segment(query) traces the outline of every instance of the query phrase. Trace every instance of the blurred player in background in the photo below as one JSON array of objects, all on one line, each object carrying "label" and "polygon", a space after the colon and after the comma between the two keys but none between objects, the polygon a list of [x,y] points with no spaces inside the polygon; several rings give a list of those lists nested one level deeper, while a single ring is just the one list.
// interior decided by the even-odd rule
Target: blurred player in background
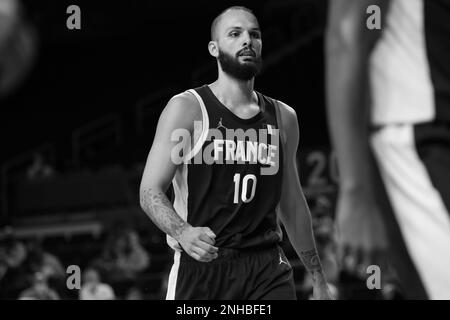
[{"label": "blurred player in background", "polygon": [[22,8],[19,1],[15,0],[0,0],[0,98],[12,93],[28,73],[33,63],[36,52],[37,35],[31,24],[27,22],[24,16]]},{"label": "blurred player in background", "polygon": [[[327,107],[329,124],[333,145],[337,152],[340,175],[340,188],[337,209],[337,222],[346,258],[364,266],[379,261],[374,257],[388,249],[389,263],[393,265],[400,280],[404,297],[412,299],[450,299],[450,33],[450,0],[394,0],[390,1],[370,0],[330,0],[329,22],[326,39],[327,79]],[[366,9],[371,5],[378,5],[381,10],[382,23],[381,30],[369,30],[366,23],[369,16]]]}]

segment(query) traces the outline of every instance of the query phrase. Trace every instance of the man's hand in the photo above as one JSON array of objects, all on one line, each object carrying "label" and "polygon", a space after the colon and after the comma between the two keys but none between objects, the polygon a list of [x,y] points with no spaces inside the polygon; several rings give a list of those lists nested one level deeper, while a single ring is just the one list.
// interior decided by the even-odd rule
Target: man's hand
[{"label": "man's hand", "polygon": [[218,257],[218,248],[214,246],[215,242],[215,235],[210,228],[206,227],[193,227],[188,225],[179,236],[176,240],[180,243],[186,253],[193,258],[198,261],[203,262],[210,262]]},{"label": "man's hand", "polygon": [[381,218],[380,209],[372,198],[360,191],[342,191],[338,197],[336,222],[339,234],[339,253],[343,266],[344,270],[365,276],[367,266],[371,264],[383,265],[384,262],[382,258],[387,248],[387,237],[385,227]]}]

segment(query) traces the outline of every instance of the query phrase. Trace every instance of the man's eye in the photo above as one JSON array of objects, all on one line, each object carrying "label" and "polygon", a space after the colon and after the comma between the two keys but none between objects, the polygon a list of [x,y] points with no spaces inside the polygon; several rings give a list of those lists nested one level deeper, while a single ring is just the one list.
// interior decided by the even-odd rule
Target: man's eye
[{"label": "man's eye", "polygon": [[229,35],[232,37],[236,37],[240,34],[237,32],[231,32]]},{"label": "man's eye", "polygon": [[261,37],[261,35],[259,33],[255,32],[256,33],[252,33],[252,37],[257,38],[255,39],[260,39]]}]

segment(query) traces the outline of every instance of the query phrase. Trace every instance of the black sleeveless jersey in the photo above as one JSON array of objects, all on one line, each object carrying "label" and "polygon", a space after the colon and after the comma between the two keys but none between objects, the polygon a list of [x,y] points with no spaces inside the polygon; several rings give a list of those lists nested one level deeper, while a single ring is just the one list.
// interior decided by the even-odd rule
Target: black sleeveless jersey
[{"label": "black sleeveless jersey", "polygon": [[[210,227],[216,235],[216,245],[220,248],[229,248],[242,249],[268,247],[281,241],[282,235],[278,222],[276,213],[280,200],[282,181],[282,154],[279,130],[279,114],[277,101],[256,92],[260,109],[260,113],[249,119],[241,119],[222,104],[207,85],[188,91],[196,97],[202,109],[201,135],[178,168],[173,181],[173,186],[175,195],[174,208],[181,217],[194,227]],[[168,235],[168,243],[175,250],[181,249],[178,243]]]}]

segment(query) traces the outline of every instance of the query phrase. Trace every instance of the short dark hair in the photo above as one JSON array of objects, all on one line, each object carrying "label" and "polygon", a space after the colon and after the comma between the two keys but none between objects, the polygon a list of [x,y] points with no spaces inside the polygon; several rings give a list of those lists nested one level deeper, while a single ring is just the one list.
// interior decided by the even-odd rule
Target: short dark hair
[{"label": "short dark hair", "polygon": [[211,40],[214,40],[215,36],[215,32],[218,24],[223,14],[231,10],[240,10],[248,12],[254,15],[253,11],[246,7],[242,6],[231,6],[222,11],[221,13],[216,16],[211,25]]}]

